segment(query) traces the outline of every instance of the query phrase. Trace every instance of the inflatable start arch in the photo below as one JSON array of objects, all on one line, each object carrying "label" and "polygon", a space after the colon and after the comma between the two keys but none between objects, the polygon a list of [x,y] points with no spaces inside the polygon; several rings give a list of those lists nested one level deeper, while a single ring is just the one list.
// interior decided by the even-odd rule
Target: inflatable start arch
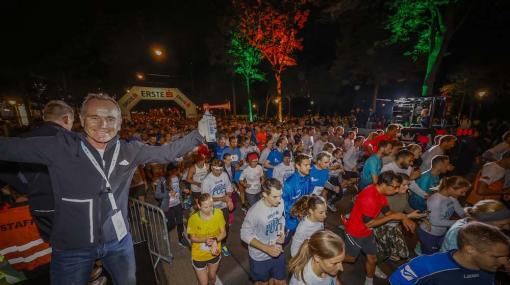
[{"label": "inflatable start arch", "polygon": [[142,100],[163,101],[173,101],[185,110],[186,117],[188,118],[197,116],[197,108],[195,104],[177,88],[162,88],[152,87],[134,86],[118,101],[124,118],[130,119],[130,110]]}]

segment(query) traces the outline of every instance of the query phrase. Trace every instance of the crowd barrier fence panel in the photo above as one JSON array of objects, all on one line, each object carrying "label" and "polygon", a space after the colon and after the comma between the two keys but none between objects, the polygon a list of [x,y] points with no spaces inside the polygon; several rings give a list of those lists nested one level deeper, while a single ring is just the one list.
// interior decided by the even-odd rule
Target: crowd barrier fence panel
[{"label": "crowd barrier fence panel", "polygon": [[128,213],[129,217],[129,222],[133,239],[133,243],[136,244],[143,242],[147,242],[148,248],[150,252],[153,269],[159,285],[161,283],[157,269],[158,264],[162,261],[169,263],[171,263],[173,256],[171,252],[169,238],[166,221],[166,217],[163,211],[158,207],[153,205],[136,199],[130,198],[129,201],[129,209]]}]

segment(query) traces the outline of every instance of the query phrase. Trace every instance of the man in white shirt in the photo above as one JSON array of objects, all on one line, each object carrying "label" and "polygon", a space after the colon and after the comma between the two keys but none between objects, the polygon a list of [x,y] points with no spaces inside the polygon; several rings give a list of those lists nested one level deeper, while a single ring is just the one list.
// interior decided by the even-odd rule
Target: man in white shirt
[{"label": "man in white shirt", "polygon": [[502,159],[485,164],[482,169],[477,182],[466,200],[469,204],[474,204],[480,200],[489,199],[501,200],[503,195],[510,193],[510,150],[502,155]]},{"label": "man in white shirt", "polygon": [[316,141],[313,145],[313,149],[312,153],[314,158],[315,159],[319,153],[323,150],[324,146],[328,141],[328,133],[326,132],[322,132],[320,136],[320,139]]},{"label": "man in white shirt", "polygon": [[262,199],[250,208],[243,222],[241,229],[241,239],[248,244],[250,269],[250,278],[258,285],[267,284],[284,285],[286,280],[285,263],[285,257],[282,246],[284,239],[284,228],[285,224],[284,211],[284,207],[282,199],[282,185],[278,180],[271,178],[264,182],[262,188]]},{"label": "man in white shirt", "polygon": [[457,139],[455,136],[451,135],[445,135],[440,137],[439,142],[438,144],[433,146],[422,155],[422,163],[420,167],[420,171],[424,172],[430,169],[431,167],[432,158],[438,155],[444,155],[446,151],[447,151],[451,149],[455,146]]},{"label": "man in white shirt", "polygon": [[483,158],[487,161],[492,161],[499,160],[501,159],[503,154],[510,150],[510,131],[508,131],[503,134],[502,139],[503,141],[497,145],[489,149],[482,154],[482,158]]},{"label": "man in white shirt", "polygon": [[411,181],[419,177],[421,173],[419,169],[414,171],[412,166],[414,159],[413,153],[406,149],[402,149],[395,155],[395,159],[394,161],[384,165],[381,170],[381,172],[390,171],[397,173],[402,173],[408,175]]},{"label": "man in white shirt", "polygon": [[274,167],[273,172],[273,178],[277,179],[283,186],[283,184],[288,177],[292,175],[295,171],[294,163],[291,160],[291,151],[287,150],[283,152],[283,160],[281,163]]},{"label": "man in white shirt", "polygon": [[363,137],[358,137],[354,139],[354,144],[348,148],[347,148],[343,158],[344,168],[345,171],[357,171],[357,169],[358,161],[360,157],[360,148],[363,142]]}]

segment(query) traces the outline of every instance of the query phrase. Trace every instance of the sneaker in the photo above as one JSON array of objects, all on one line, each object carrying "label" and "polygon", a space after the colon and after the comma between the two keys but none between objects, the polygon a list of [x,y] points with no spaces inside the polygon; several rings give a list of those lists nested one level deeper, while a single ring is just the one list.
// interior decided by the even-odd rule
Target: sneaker
[{"label": "sneaker", "polygon": [[388,276],[377,266],[376,267],[375,272],[375,276],[381,279],[387,279]]},{"label": "sneaker", "polygon": [[336,207],[332,204],[328,203],[327,206],[330,211],[334,213],[338,211],[337,210]]},{"label": "sneaker", "polygon": [[228,249],[225,245],[223,245],[221,250],[223,255],[223,256],[227,257],[231,255],[230,251]]},{"label": "sneaker", "polygon": [[183,237],[178,240],[178,244],[183,247],[190,248],[191,248],[191,247],[187,239]]}]

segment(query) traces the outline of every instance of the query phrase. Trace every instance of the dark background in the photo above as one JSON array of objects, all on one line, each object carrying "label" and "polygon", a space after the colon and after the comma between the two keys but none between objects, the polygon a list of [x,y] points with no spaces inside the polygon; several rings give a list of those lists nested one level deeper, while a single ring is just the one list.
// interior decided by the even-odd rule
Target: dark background
[{"label": "dark background", "polygon": [[[190,0],[186,1],[141,1],[131,2],[109,1],[11,1],[3,3],[1,20],[2,42],[0,76],[0,96],[25,95],[36,101],[60,98],[77,105],[88,92],[106,92],[118,98],[133,84],[178,87],[196,103],[220,103],[231,99],[234,91],[237,96],[238,113],[245,112],[245,93],[241,78],[232,74],[231,62],[226,53],[229,43],[229,33],[234,13],[230,1],[216,0]],[[296,53],[299,65],[284,72],[282,92],[295,98],[291,107],[293,114],[302,114],[309,110],[322,113],[343,113],[354,107],[368,107],[374,88],[373,81],[362,76],[352,75],[351,71],[362,65],[377,69],[384,81],[380,88],[380,97],[393,98],[419,96],[425,65],[424,58],[414,62],[403,54],[406,46],[395,45],[383,47],[372,53],[373,43],[389,39],[389,32],[384,29],[388,13],[387,5],[389,1],[368,1],[377,5],[359,6],[333,17],[327,12],[337,1],[312,1],[310,17],[301,35],[304,39],[304,51]],[[491,95],[483,103],[481,116],[507,116],[510,89],[509,54],[510,1],[476,1],[465,22],[453,38],[438,75],[435,94],[441,86],[452,81],[452,75],[468,73],[474,87],[492,87]],[[268,65],[264,63],[260,67],[266,74],[267,81],[255,84],[253,90],[254,99],[262,114],[266,95],[274,93],[274,80]],[[150,48],[157,44],[165,49],[166,60],[158,62],[151,58]],[[166,77],[147,75],[143,83],[135,79],[135,72],[147,74],[162,74]],[[274,105],[270,103],[269,113],[274,114]]]}]

